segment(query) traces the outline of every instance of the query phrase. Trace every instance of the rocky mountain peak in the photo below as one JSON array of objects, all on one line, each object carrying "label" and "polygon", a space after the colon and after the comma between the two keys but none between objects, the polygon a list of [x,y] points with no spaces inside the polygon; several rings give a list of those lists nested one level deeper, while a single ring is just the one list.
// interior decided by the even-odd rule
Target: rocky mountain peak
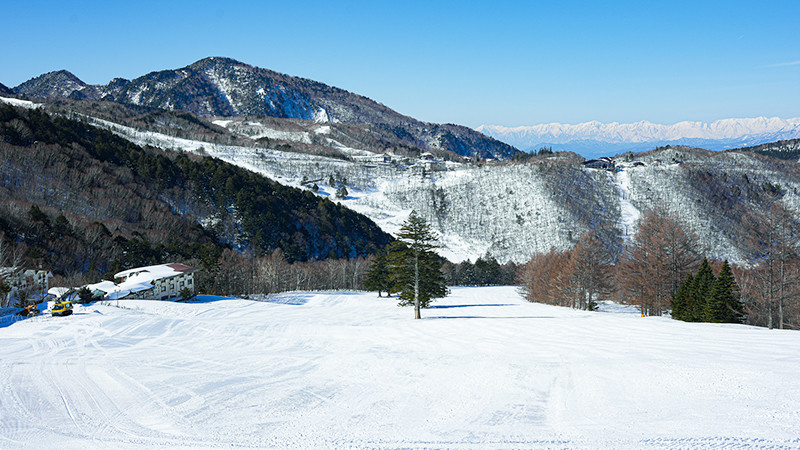
[{"label": "rocky mountain peak", "polygon": [[73,91],[85,89],[88,85],[70,72],[66,70],[58,70],[41,75],[23,83],[13,89],[15,93],[37,98],[62,97],[68,97]]},{"label": "rocky mountain peak", "polygon": [[252,68],[254,67],[234,59],[226,57],[213,56],[211,57],[206,57],[191,64],[186,68],[199,69],[203,69],[211,67],[221,67],[240,66]]}]

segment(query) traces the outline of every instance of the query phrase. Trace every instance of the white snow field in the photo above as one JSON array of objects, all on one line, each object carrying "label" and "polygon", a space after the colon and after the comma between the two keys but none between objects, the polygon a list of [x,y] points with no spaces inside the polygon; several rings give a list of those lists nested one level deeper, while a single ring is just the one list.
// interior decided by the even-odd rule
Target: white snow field
[{"label": "white snow field", "polygon": [[735,325],[692,324],[628,313],[629,308],[609,308],[608,312],[590,313],[524,302],[513,287],[456,288],[415,322],[411,308],[397,308],[395,299],[381,299],[370,293],[289,293],[270,297],[271,301],[221,300],[187,304],[134,300],[77,307],[72,317],[41,316],[0,328],[0,448],[212,448],[217,447],[308,448],[800,448],[800,333]]}]

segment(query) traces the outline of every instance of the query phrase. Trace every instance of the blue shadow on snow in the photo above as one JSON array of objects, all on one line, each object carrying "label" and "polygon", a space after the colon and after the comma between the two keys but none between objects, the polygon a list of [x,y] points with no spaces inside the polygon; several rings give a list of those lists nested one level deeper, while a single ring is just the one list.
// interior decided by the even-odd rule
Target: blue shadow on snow
[{"label": "blue shadow on snow", "polygon": [[428,306],[427,310],[428,309],[443,309],[454,308],[475,307],[483,307],[506,306],[517,306],[514,304],[471,304],[469,305],[436,305]]},{"label": "blue shadow on snow", "polygon": [[553,319],[556,317],[550,316],[433,316],[429,317],[423,317],[423,319]]}]

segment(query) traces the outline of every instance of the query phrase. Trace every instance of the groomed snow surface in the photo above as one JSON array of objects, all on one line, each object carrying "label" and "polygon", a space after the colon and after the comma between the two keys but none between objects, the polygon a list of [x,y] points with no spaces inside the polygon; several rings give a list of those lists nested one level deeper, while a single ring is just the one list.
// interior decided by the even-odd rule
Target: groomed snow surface
[{"label": "groomed snow surface", "polygon": [[42,316],[0,328],[0,448],[274,447],[309,448],[643,448],[719,447],[800,448],[800,333],[733,325],[689,324],[662,318],[643,318],[625,308],[609,308],[608,312],[590,313],[524,302],[513,287],[458,288],[415,321],[411,308],[397,308],[395,299],[380,299],[371,293],[291,293],[270,297],[268,302],[213,299],[188,304],[134,300],[79,306],[69,318]]}]

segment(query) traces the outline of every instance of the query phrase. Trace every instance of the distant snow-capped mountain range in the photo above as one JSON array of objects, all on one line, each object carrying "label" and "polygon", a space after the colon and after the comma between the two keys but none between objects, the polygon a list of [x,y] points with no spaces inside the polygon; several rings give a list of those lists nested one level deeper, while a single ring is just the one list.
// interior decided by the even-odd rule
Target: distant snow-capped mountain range
[{"label": "distant snow-capped mountain range", "polygon": [[631,123],[604,123],[593,121],[573,125],[557,123],[543,124],[531,126],[509,127],[497,125],[480,125],[477,131],[524,150],[536,150],[542,147],[552,147],[556,150],[573,151],[587,157],[618,154],[628,151],[642,151],[665,145],[687,145],[714,150],[721,150],[755,145],[781,140],[800,138],[800,118],[789,119],[759,117],[724,119],[709,123],[693,121],[684,121],[671,125],[657,124],[646,121]]}]

